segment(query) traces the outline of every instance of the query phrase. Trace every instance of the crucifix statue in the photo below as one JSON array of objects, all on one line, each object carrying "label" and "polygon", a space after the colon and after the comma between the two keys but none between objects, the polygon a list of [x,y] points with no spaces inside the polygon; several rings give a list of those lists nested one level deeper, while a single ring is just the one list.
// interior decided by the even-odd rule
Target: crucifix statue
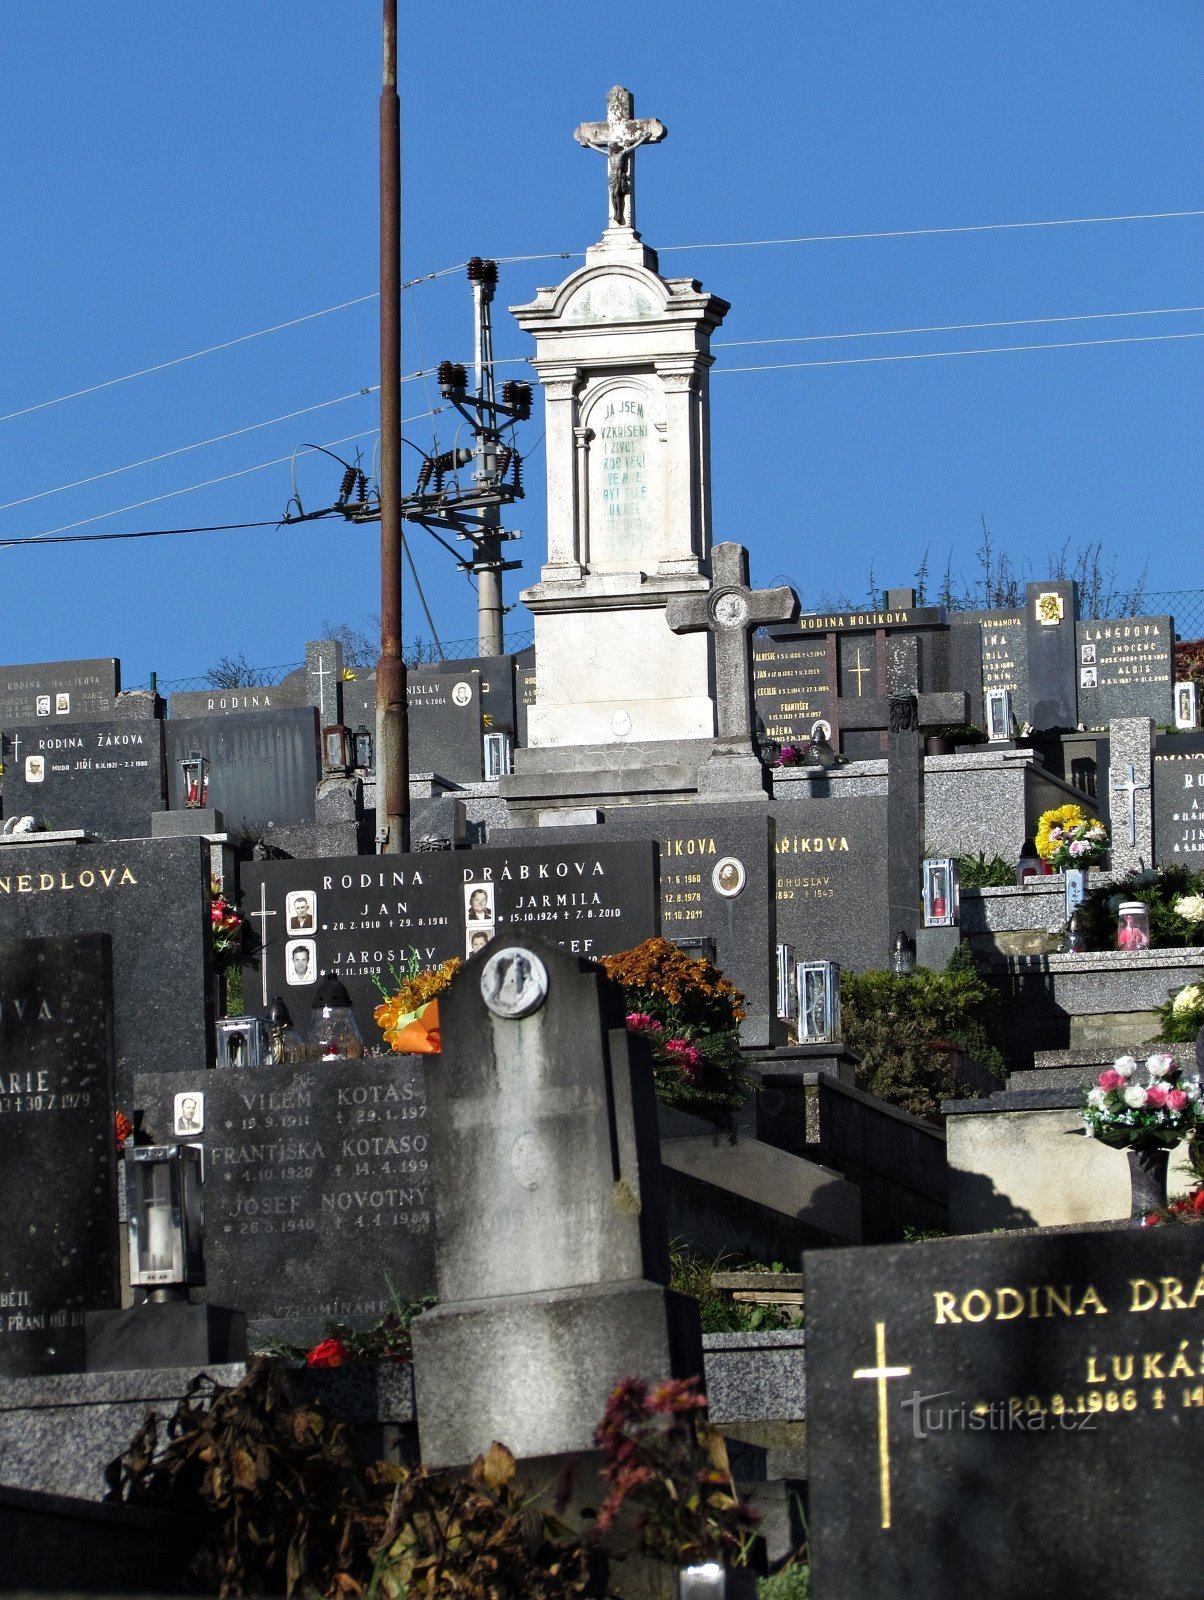
[{"label": "crucifix statue", "polygon": [[717,732],[720,739],[750,746],[755,724],[750,634],[758,625],[795,620],[799,613],[799,598],[789,586],[759,591],[749,589],[748,551],[737,543],[721,543],[712,548],[713,586],[709,593],[675,597],[666,607],[666,618],[674,633],[709,631],[714,638]]},{"label": "crucifix statue", "polygon": [[626,88],[616,85],[608,93],[606,122],[582,122],[574,132],[574,139],[585,148],[604,151],[608,158],[609,226],[635,229],[634,154],[639,145],[661,142],[667,136],[667,128],[655,118],[635,119],[633,95]]}]

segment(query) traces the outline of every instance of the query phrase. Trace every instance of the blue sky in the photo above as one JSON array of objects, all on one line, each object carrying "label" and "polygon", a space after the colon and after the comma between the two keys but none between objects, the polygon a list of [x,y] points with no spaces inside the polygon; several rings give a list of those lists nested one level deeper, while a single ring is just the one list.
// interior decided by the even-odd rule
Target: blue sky
[{"label": "blue sky", "polygon": [[[1203,208],[1200,6],[1186,1],[979,5],[893,0],[722,6],[664,0],[636,11],[519,0],[420,8],[401,0],[405,277],[419,278],[479,254],[502,259],[494,347],[516,377],[531,348],[505,311],[577,264],[504,258],[585,249],[605,222],[604,163],[571,141],[578,120],[603,116],[606,88],[623,81],[670,137],[639,159],[639,223],[667,275],[692,275],[731,303],[712,381],[715,535],[748,544],[756,581],[793,580],[807,605],[911,580],[921,559],[973,581],[983,518],[1020,571],[1043,577],[1053,550],[1099,544],[1122,580],[1160,591],[1200,587],[1204,340],[1164,337],[1203,331],[1201,262],[1204,217],[749,247],[746,241],[1182,211]],[[0,258],[0,416],[374,292],[377,283],[376,186],[379,8],[375,0],[110,0],[100,7],[21,0],[0,10],[4,229]],[[372,462],[378,314],[372,299],[217,353],[0,421],[0,539],[77,524],[81,534],[274,519],[292,494],[289,464],[244,470],[354,433]],[[0,550],[5,662],[118,654],[127,686],[200,674],[222,653],[266,667],[297,662],[327,619],[370,628],[379,593],[376,532],[332,521],[303,528]],[[469,293],[459,271],[406,293],[403,371],[469,355]],[[417,530],[413,550],[441,637],[475,635],[475,597],[448,557]],[[525,532],[506,598],[536,576],[544,546],[540,409],[527,427],[528,499],[509,520]],[[736,367],[1156,336],[1155,342],[751,372]],[[430,446],[439,396],[420,379],[403,390],[408,437]],[[296,467],[307,506],[333,499],[339,470],[310,455]],[[950,331],[820,341],[815,336],[918,328]],[[406,636],[426,629],[408,582]]]}]

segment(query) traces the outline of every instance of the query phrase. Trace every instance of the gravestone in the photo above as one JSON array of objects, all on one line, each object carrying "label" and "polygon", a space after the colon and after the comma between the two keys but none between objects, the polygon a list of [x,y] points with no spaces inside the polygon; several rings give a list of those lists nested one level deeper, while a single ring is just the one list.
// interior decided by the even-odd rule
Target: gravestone
[{"label": "gravestone", "polygon": [[[1007,690],[1011,696],[1014,717],[1019,727],[1030,721],[1031,699],[1029,684],[1028,636],[1025,624],[1025,611],[1009,610],[992,613],[975,613],[979,634],[981,686],[980,703],[991,690]],[[985,712],[980,711],[980,716],[975,719],[979,726],[985,726]]]},{"label": "gravestone", "polygon": [[409,676],[420,679],[451,676],[455,679],[471,678],[476,673],[480,694],[480,713],[489,730],[514,734],[516,730],[516,657],[511,654],[493,657],[447,658],[439,662],[411,669]]},{"label": "gravestone", "polygon": [[281,708],[286,704],[276,685],[176,692],[168,697],[168,713],[170,718],[204,718]]},{"label": "gravestone", "polygon": [[815,1593],[827,1600],[894,1600],[901,1594],[1020,1600],[1034,1595],[1190,1594],[1199,1590],[1200,1534],[1186,1486],[1194,1481],[1204,1407],[1198,1359],[1204,1326],[1204,1277],[1196,1232],[1187,1227],[962,1240],[810,1253],[803,1258],[807,1315],[807,1400],[811,1549]]},{"label": "gravestone", "polygon": [[209,908],[210,863],[208,846],[197,837],[111,843],[30,845],[24,841],[0,844],[0,939],[106,933],[111,937],[118,1105],[127,1110],[135,1071],[166,1071],[187,1061],[201,1068],[212,1060],[213,1002],[211,935]]},{"label": "gravestone", "polygon": [[303,1027],[320,977],[337,975],[347,988],[366,1042],[379,1038],[371,1015],[383,997],[377,981],[391,991],[414,958],[423,969],[466,954],[495,937],[513,937],[529,929],[575,953],[594,957],[630,948],[659,931],[654,846],[581,839],[559,845],[257,863],[242,871],[243,904],[263,950],[249,950],[243,973],[247,1010],[263,1014],[278,993]]},{"label": "gravestone", "polygon": [[778,940],[793,945],[798,960],[830,959],[857,971],[887,965],[894,930],[890,929],[887,895],[888,798],[885,794],[844,796],[836,783],[831,794],[795,800],[793,792],[775,805],[776,841],[776,915]]},{"label": "gravestone", "polygon": [[120,689],[120,662],[115,658],[93,659],[0,667],[0,728],[7,729],[35,725],[44,719],[51,723],[100,721],[113,716],[113,703]]},{"label": "gravestone", "polygon": [[1173,716],[1172,696],[1174,643],[1173,618],[1165,615],[1082,621],[1077,626],[1079,720],[1088,731],[1104,732],[1116,717],[1149,716],[1156,724],[1169,725]]},{"label": "gravestone", "polygon": [[536,703],[537,695],[535,654],[533,647],[529,647],[515,656],[516,690],[516,744],[524,748],[527,743],[527,709]]},{"label": "gravestone", "polygon": [[1204,733],[1158,736],[1148,777],[1153,789],[1153,859],[1157,866],[1181,865],[1197,872],[1204,867]]},{"label": "gravestone", "polygon": [[309,822],[315,819],[315,789],[321,775],[317,709],[303,706],[197,718],[171,719],[166,723],[167,780],[170,810],[186,809],[181,761],[197,750],[209,760],[208,805],[222,812],[228,828],[254,830],[273,824]]},{"label": "gravestone", "polygon": [[780,744],[796,746],[811,738],[813,724],[820,719],[832,724],[832,702],[836,693],[836,668],[834,642],[825,637],[780,638],[762,634],[753,640],[753,661],[755,704],[767,738]]},{"label": "gravestone", "polygon": [[1078,722],[1076,657],[1077,585],[1066,579],[1026,585],[1025,620],[1028,664],[1029,720],[1036,731],[1059,728],[1074,729]]},{"label": "gravestone", "polygon": [[716,965],[745,995],[747,1016],[740,1029],[741,1043],[750,1047],[774,1044],[776,937],[774,827],[771,816],[739,804],[610,808],[598,826],[501,831],[493,841],[510,840],[526,845],[580,843],[589,838],[654,841],[659,850],[660,933],[671,942],[711,940]]},{"label": "gravestone", "polygon": [[165,809],[164,724],[157,719],[136,722],[72,723],[12,728],[0,738],[5,768],[5,814],[10,817],[33,814],[45,818],[51,830],[83,829],[102,838],[147,837],[150,832],[152,815]]},{"label": "gravestone", "polygon": [[305,671],[310,704],[317,709],[319,728],[338,725],[344,721],[342,700],[343,670],[342,644],[336,640],[307,641],[306,648]]},{"label": "gravestone", "polygon": [[365,1329],[391,1308],[392,1288],[403,1302],[434,1290],[432,1186],[434,1180],[421,1057],[397,1056],[265,1070],[143,1074],[136,1079],[135,1102],[155,1143],[178,1138],[174,1110],[181,1095],[201,1102],[203,1127],[189,1138],[203,1146],[205,1166],[205,1299],[246,1312],[251,1343],[274,1338],[312,1346],[331,1321]]},{"label": "gravestone", "polygon": [[[411,774],[431,772],[457,783],[481,782],[483,771],[482,725],[486,695],[478,666],[444,672],[442,663],[438,670],[417,669],[407,672],[409,764]],[[374,679],[371,675],[343,684],[343,705],[347,725],[353,729],[360,723],[375,731],[376,700]],[[505,675],[503,671],[496,691],[504,705]]]},{"label": "gravestone", "polygon": [[609,1393],[627,1375],[656,1380],[702,1372],[696,1303],[670,1291],[653,1078],[643,1044],[626,1033],[621,994],[597,969],[543,941],[519,936],[477,956],[457,978],[441,1007],[443,1048],[455,1071],[431,1071],[428,1086],[432,1148],[440,1175],[435,1198],[438,1307],[412,1323],[419,1432],[423,1463],[430,1467],[465,1464],[500,1439],[520,1458],[589,1450]]},{"label": "gravestone", "polygon": [[0,1374],[7,1377],[85,1369],[84,1312],[114,1306],[118,1298],[118,1257],[111,956],[107,937],[90,936],[0,940],[0,1165],[5,1187],[4,1228],[0,1243]]},{"label": "gravestone", "polygon": [[924,742],[920,732],[918,703],[913,695],[896,695],[890,701],[891,728],[888,737],[887,858],[887,925],[894,935],[901,931],[914,940],[920,917],[921,869],[924,847]]}]

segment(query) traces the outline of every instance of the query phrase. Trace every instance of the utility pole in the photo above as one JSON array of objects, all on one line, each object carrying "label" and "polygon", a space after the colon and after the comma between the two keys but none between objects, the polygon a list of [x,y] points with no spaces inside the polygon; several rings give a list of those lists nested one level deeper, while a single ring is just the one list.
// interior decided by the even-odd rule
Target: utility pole
[{"label": "utility pole", "polygon": [[383,59],[380,104],[380,410],[381,654],[376,667],[377,840],[380,853],[401,853],[409,847],[409,768],[406,669],[402,654],[401,563],[401,439],[400,108],[397,87],[397,0],[383,0]]},{"label": "utility pole", "polygon": [[[483,490],[494,486],[498,471],[498,440],[496,428],[496,404],[490,307],[497,280],[497,265],[494,261],[475,258],[467,265],[472,288],[474,317],[474,387],[477,396],[484,402],[484,413],[494,424],[493,429],[476,431],[474,479]],[[495,500],[481,506],[481,530],[474,541],[478,599],[478,653],[481,658],[503,655],[502,563],[500,529],[500,505]]]}]

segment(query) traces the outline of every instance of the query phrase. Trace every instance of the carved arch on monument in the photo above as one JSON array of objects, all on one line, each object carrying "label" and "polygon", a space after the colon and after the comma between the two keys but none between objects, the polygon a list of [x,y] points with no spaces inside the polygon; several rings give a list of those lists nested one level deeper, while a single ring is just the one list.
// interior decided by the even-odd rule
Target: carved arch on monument
[{"label": "carved arch on monument", "polygon": [[559,288],[551,309],[551,317],[558,322],[582,326],[622,324],[663,318],[671,299],[668,287],[656,274],[632,265],[588,266],[569,277]]},{"label": "carved arch on monument", "polygon": [[585,442],[580,463],[580,546],[582,563],[593,570],[631,571],[652,570],[668,551],[666,521],[664,517],[667,427],[664,391],[654,372],[637,371],[603,377],[589,382],[579,398],[579,439]]}]

